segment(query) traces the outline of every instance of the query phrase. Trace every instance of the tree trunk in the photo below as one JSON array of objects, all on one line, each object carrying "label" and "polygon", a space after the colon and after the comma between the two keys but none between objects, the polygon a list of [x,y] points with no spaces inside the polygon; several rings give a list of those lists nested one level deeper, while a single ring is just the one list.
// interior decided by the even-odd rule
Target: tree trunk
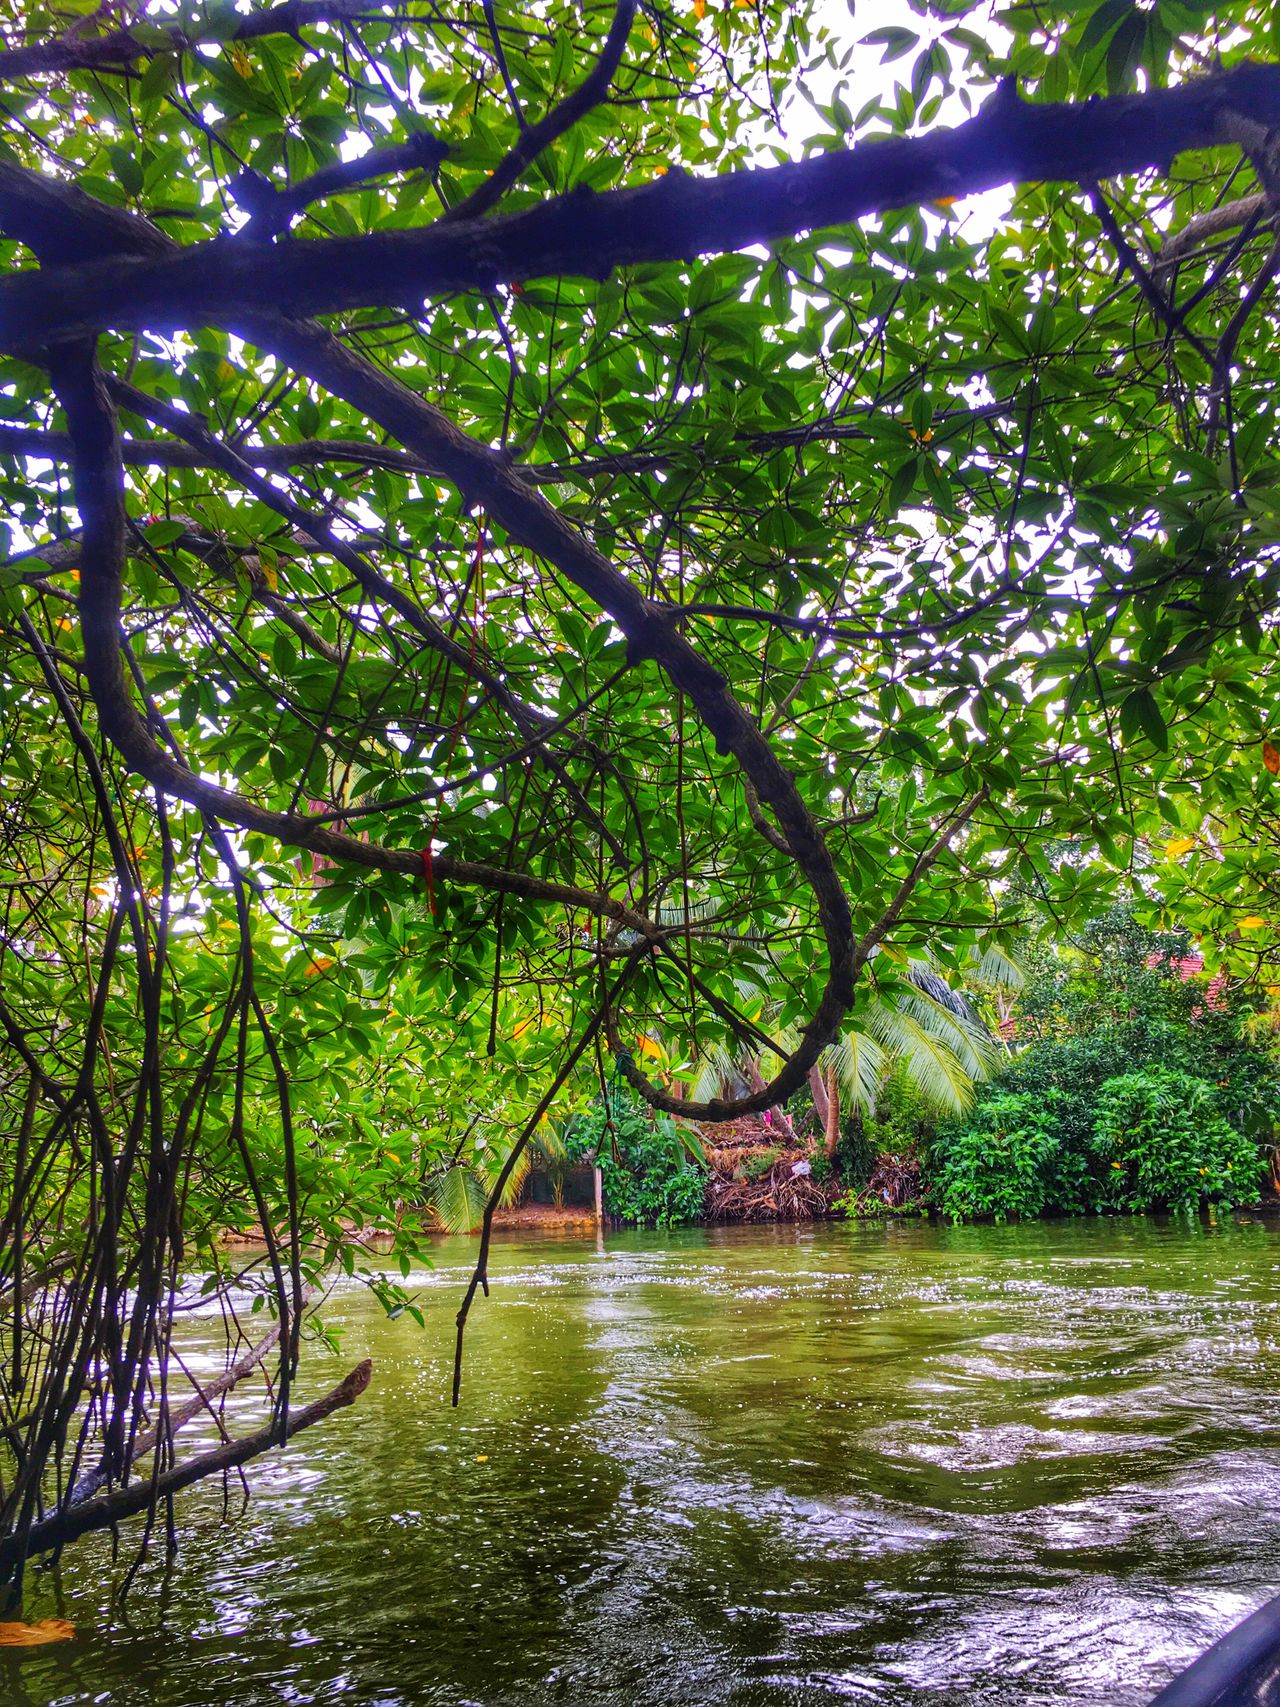
[{"label": "tree trunk", "polygon": [[808,1082],[819,1127],[825,1138],[829,1119],[829,1099],[826,1085],[821,1067],[816,1064],[809,1069]]},{"label": "tree trunk", "polygon": [[840,1088],[834,1067],[830,1073],[827,1089],[828,1103],[827,1118],[824,1123],[826,1156],[834,1158],[839,1142],[841,1133],[840,1120]]}]

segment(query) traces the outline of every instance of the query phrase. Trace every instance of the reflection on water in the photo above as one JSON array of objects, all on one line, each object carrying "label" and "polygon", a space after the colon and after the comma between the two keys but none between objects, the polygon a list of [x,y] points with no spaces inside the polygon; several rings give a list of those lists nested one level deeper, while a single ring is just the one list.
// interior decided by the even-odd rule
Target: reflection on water
[{"label": "reflection on water", "polygon": [[[344,1335],[341,1363],[316,1351],[306,1370],[309,1389],[326,1387],[366,1350],[375,1358],[375,1384],[357,1406],[250,1468],[253,1502],[221,1526],[221,1491],[198,1489],[178,1505],[183,1548],[166,1586],[157,1567],[123,1609],[113,1608],[109,1541],[83,1542],[29,1600],[28,1616],[69,1616],[82,1632],[73,1645],[0,1654],[0,1700],[28,1707],[253,1707],[269,1703],[410,1707],[560,1703],[598,1707],[767,1707],[824,1702],[1110,1707],[1141,1703],[1198,1651],[1280,1587],[1280,1458],[1277,1231],[1255,1220],[1206,1229],[1133,1221],[969,1230],[914,1226],[612,1236],[602,1250],[585,1241],[508,1242],[495,1253],[493,1298],[474,1312],[462,1410],[446,1404],[451,1325],[472,1242],[442,1242],[436,1271],[420,1277],[428,1329],[388,1322],[360,1290],[337,1292],[329,1313]],[[193,1355],[213,1328],[195,1316],[189,1328]],[[257,1420],[243,1399],[232,1430]]]}]

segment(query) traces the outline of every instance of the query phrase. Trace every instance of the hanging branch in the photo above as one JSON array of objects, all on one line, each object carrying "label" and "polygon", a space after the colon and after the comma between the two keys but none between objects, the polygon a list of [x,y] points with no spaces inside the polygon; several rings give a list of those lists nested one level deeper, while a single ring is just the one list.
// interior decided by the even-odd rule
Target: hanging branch
[{"label": "hanging branch", "polygon": [[[27,1531],[0,1539],[0,1573],[9,1574],[29,1557],[61,1548],[88,1533],[116,1525],[206,1478],[236,1469],[282,1442],[280,1431],[274,1421],[263,1429],[197,1456],[180,1465],[112,1493],[72,1504],[31,1526]],[[372,1372],[372,1360],[364,1360],[324,1397],[290,1413],[284,1435],[285,1441],[356,1401],[367,1388]]]}]

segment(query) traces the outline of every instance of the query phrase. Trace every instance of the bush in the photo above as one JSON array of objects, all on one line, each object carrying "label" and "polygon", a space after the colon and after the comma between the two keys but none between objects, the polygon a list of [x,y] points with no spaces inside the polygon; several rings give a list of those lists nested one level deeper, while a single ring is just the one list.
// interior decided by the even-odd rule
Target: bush
[{"label": "bush", "polygon": [[1085,927],[1072,958],[1047,957],[1034,964],[1018,1005],[1017,1038],[1025,1047],[1002,1078],[1001,1088],[1019,1092],[1059,1091],[1075,1100],[1073,1137],[1086,1146],[1098,1093],[1106,1080],[1142,1069],[1168,1069],[1211,1082],[1219,1111],[1239,1129],[1263,1133],[1280,1112],[1274,1054],[1251,1041],[1246,1032],[1258,994],[1184,973],[1193,947],[1184,932],[1154,932],[1140,925],[1127,907],[1119,907]]},{"label": "bush", "polygon": [[615,1086],[569,1122],[563,1137],[566,1154],[573,1160],[596,1160],[601,1168],[605,1210],[620,1220],[661,1228],[692,1222],[702,1217],[708,1170],[693,1157],[673,1118],[656,1112],[629,1092]]},{"label": "bush", "polygon": [[935,1144],[931,1158],[936,1199],[943,1212],[954,1220],[991,1217],[997,1221],[1038,1216],[1056,1205],[1056,1188],[1063,1171],[1063,1147],[1056,1123],[1058,1099],[1051,1093],[1049,1097],[1003,1094],[995,1096],[975,1110],[964,1125],[955,1125]]},{"label": "bush", "polygon": [[836,1178],[847,1190],[832,1206],[851,1215],[864,1215],[868,1207],[863,1195],[878,1175],[918,1174],[917,1156],[936,1138],[938,1115],[900,1065],[880,1084],[873,1112],[864,1116],[856,1112],[842,1120],[841,1135],[834,1157],[829,1159],[820,1153],[813,1158],[814,1179]]},{"label": "bush", "polygon": [[873,1168],[877,1158],[882,1154],[911,1152],[928,1146],[936,1138],[938,1123],[937,1111],[903,1069],[899,1067],[880,1086],[873,1112],[867,1119],[865,1128]]},{"label": "bush", "polygon": [[1248,1023],[1256,995],[1198,975],[1186,976],[1191,946],[1184,934],[1148,932],[1122,907],[1089,926],[1074,945],[1075,957],[1047,956],[1031,972],[1017,1014],[1017,1038],[1025,1046],[971,1116],[943,1130],[929,1153],[936,1198],[953,1217],[1190,1207],[1204,1203],[1257,1201],[1260,1169],[1257,1141],[1268,1133],[1280,1108],[1274,1055],[1249,1039]]},{"label": "bush", "polygon": [[1255,1142],[1230,1124],[1219,1111],[1212,1085],[1185,1072],[1156,1069],[1116,1076],[1101,1086],[1092,1136],[1092,1151],[1104,1167],[1102,1191],[1114,1207],[1134,1211],[1162,1208],[1192,1212],[1203,1203],[1257,1202],[1262,1164]]}]

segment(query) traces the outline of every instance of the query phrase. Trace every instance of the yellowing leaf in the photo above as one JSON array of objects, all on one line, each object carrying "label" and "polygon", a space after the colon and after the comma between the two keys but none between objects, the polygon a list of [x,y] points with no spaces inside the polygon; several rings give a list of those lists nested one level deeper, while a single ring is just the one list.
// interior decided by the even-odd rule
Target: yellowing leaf
[{"label": "yellowing leaf", "polygon": [[217,374],[219,380],[226,381],[233,379],[236,374],[236,369],[228,359],[222,358],[218,363]]},{"label": "yellowing leaf", "polygon": [[475,1460],[476,1463],[487,1463],[489,1460],[489,1455],[485,1454],[480,1455],[476,1455]]},{"label": "yellowing leaf", "polygon": [[642,1055],[654,1059],[661,1060],[663,1055],[662,1049],[649,1036],[641,1035],[637,1041],[637,1050]]},{"label": "yellowing leaf", "polygon": [[1171,838],[1166,847],[1166,856],[1171,859],[1177,860],[1197,845],[1197,836],[1186,836]]},{"label": "yellowing leaf", "polygon": [[68,1621],[61,1619],[45,1619],[33,1623],[13,1622],[0,1622],[0,1646],[35,1646],[72,1639],[75,1634],[75,1626]]},{"label": "yellowing leaf", "polygon": [[1263,741],[1262,748],[1262,755],[1265,768],[1273,775],[1280,774],[1280,752],[1268,741]]},{"label": "yellowing leaf", "polygon": [[1239,921],[1239,929],[1256,929],[1265,928],[1267,922],[1264,917],[1257,915],[1247,915]]},{"label": "yellowing leaf", "polygon": [[705,18],[706,12],[706,0],[694,0],[694,14],[696,19],[700,21]]},{"label": "yellowing leaf", "polygon": [[932,205],[939,208],[948,208],[956,204],[959,198],[955,196],[943,196],[935,199]]},{"label": "yellowing leaf", "polygon": [[233,45],[231,54],[233,66],[242,78],[251,78],[253,69],[252,63],[244,47],[238,43]]}]

